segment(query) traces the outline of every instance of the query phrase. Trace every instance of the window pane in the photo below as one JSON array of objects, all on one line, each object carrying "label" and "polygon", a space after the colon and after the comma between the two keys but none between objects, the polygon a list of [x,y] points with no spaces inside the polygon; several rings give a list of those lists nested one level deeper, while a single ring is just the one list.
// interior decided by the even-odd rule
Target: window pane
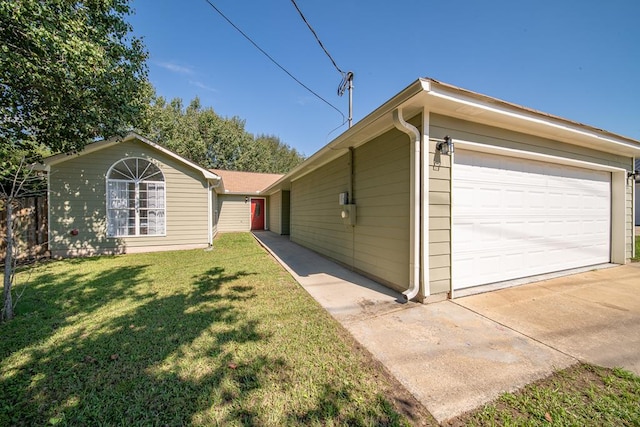
[{"label": "window pane", "polygon": [[109,236],[146,235],[165,235],[165,196],[164,177],[159,167],[145,159],[135,158],[128,158],[120,161],[111,168],[107,183],[107,232]]}]

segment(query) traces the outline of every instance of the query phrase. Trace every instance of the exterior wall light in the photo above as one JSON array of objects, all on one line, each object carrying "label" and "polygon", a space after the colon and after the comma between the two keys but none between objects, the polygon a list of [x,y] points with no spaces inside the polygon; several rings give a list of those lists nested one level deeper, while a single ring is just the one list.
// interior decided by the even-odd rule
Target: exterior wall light
[{"label": "exterior wall light", "polygon": [[249,198],[247,197],[249,196],[245,196],[245,203],[248,203]]},{"label": "exterior wall light", "polygon": [[632,172],[628,172],[627,175],[628,178],[632,178],[637,181],[640,176],[640,172],[639,170],[635,170]]},{"label": "exterior wall light", "polygon": [[454,147],[453,140],[449,135],[445,136],[443,141],[437,143],[436,145],[436,149],[443,155],[450,155],[454,153]]}]

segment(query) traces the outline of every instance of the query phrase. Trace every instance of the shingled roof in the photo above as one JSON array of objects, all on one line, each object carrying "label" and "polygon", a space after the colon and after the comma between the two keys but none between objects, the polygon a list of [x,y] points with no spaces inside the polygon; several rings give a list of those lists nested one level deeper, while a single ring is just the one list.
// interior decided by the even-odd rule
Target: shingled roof
[{"label": "shingled roof", "polygon": [[249,172],[231,171],[216,169],[209,170],[222,178],[222,183],[218,190],[219,193],[232,194],[259,194],[265,189],[270,186],[283,176],[282,174],[274,174]]}]

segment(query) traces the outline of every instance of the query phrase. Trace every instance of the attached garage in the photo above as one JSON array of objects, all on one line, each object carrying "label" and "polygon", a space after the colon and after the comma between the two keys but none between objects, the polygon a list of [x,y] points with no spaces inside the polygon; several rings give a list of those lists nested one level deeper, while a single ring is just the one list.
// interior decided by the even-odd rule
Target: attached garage
[{"label": "attached garage", "polygon": [[580,267],[610,263],[611,196],[611,172],[595,170],[468,150],[458,150],[455,154],[455,164],[453,168],[453,222],[452,241],[454,289],[458,289]]},{"label": "attached garage", "polygon": [[434,300],[506,286],[505,282],[552,272],[571,272],[574,268],[627,263],[634,254],[634,201],[632,172],[635,158],[640,157],[640,141],[429,79],[417,80],[264,191],[275,199],[279,193],[290,192],[290,240],[308,247],[401,292],[409,299]]}]

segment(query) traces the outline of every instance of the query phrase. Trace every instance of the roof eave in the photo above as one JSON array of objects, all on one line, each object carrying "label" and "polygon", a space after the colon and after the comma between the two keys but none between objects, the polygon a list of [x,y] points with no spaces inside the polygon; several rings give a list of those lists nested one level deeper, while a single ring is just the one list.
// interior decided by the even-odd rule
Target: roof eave
[{"label": "roof eave", "polygon": [[154,142],[134,132],[130,132],[122,138],[114,137],[109,139],[88,144],[84,149],[77,153],[62,153],[43,159],[44,170],[49,171],[52,166],[66,161],[74,156],[78,157],[110,147],[119,143],[134,140],[138,140],[148,145],[170,157],[200,172],[206,180],[219,181],[220,177],[216,174],[205,169],[187,159],[184,158]]},{"label": "roof eave", "polygon": [[636,157],[640,157],[640,142],[604,130],[518,105],[443,83],[430,78],[422,78],[417,80],[310,157],[272,185],[266,188],[263,193],[270,194],[287,187],[291,181],[301,177],[343,154],[342,149],[359,146],[381,134],[393,128],[391,113],[395,108],[403,108],[405,117],[409,118],[424,111],[428,111],[469,121],[506,129],[603,151]]},{"label": "roof eave", "polygon": [[393,97],[315,153],[288,173],[264,190],[262,194],[271,194],[278,191],[284,185],[309,173],[345,153],[343,151],[351,147],[355,148],[361,145],[392,128],[393,124],[391,116],[392,111],[416,96],[424,92],[429,83],[422,79],[415,81]]},{"label": "roof eave", "polygon": [[640,142],[629,138],[587,125],[480,94],[436,81],[432,79],[427,79],[430,83],[428,92],[429,96],[428,105],[429,111],[473,122],[504,128],[545,138],[587,147],[602,151],[632,156],[640,156]]}]

